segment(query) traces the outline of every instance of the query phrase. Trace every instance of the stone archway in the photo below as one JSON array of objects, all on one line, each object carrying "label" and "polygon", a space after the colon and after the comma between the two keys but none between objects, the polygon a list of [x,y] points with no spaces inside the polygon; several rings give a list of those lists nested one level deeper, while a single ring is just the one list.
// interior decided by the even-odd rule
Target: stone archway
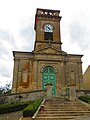
[{"label": "stone archway", "polygon": [[55,69],[51,66],[47,66],[43,68],[42,73],[42,89],[46,89],[46,85],[48,84],[52,84],[52,96],[56,96],[56,73]]}]

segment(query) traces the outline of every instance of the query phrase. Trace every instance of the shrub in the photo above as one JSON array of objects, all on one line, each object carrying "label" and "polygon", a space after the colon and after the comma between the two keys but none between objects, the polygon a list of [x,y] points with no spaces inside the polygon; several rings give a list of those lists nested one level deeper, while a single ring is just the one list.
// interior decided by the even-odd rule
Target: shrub
[{"label": "shrub", "polygon": [[80,96],[79,99],[87,103],[90,103],[90,96]]},{"label": "shrub", "polygon": [[22,103],[8,104],[4,105],[6,104],[2,105],[0,105],[0,114],[3,114],[13,112],[22,110],[28,105],[29,105],[30,102],[22,102]]},{"label": "shrub", "polygon": [[32,117],[38,108],[42,101],[43,100],[38,100],[34,101],[31,105],[30,103],[23,111],[23,117]]}]

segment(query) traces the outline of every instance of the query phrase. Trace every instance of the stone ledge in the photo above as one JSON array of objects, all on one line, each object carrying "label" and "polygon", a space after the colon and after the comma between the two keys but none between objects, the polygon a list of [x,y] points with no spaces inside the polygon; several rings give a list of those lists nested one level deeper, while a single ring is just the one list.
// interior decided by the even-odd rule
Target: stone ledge
[{"label": "stone ledge", "polygon": [[37,110],[32,118],[33,119],[35,119],[42,105],[44,104],[45,100],[44,98],[41,104]]}]

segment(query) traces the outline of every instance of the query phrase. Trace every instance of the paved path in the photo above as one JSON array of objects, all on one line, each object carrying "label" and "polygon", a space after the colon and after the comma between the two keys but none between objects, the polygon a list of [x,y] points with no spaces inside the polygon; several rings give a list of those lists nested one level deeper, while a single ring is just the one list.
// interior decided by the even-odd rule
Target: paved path
[{"label": "paved path", "polygon": [[6,114],[0,114],[0,120],[19,120],[19,119],[22,115],[22,111],[16,111],[18,112],[14,112]]},{"label": "paved path", "polygon": [[85,116],[87,117],[83,117],[75,119],[76,120],[90,120],[90,116]]}]

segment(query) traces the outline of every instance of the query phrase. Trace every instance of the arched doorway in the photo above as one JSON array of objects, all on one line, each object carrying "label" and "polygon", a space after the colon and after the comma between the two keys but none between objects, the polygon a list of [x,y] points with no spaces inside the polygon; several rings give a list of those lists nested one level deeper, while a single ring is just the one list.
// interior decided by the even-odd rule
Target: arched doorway
[{"label": "arched doorway", "polygon": [[54,68],[50,66],[47,66],[43,68],[42,73],[42,88],[43,90],[46,89],[46,84],[52,84],[52,95],[55,96],[56,94],[56,73]]}]

